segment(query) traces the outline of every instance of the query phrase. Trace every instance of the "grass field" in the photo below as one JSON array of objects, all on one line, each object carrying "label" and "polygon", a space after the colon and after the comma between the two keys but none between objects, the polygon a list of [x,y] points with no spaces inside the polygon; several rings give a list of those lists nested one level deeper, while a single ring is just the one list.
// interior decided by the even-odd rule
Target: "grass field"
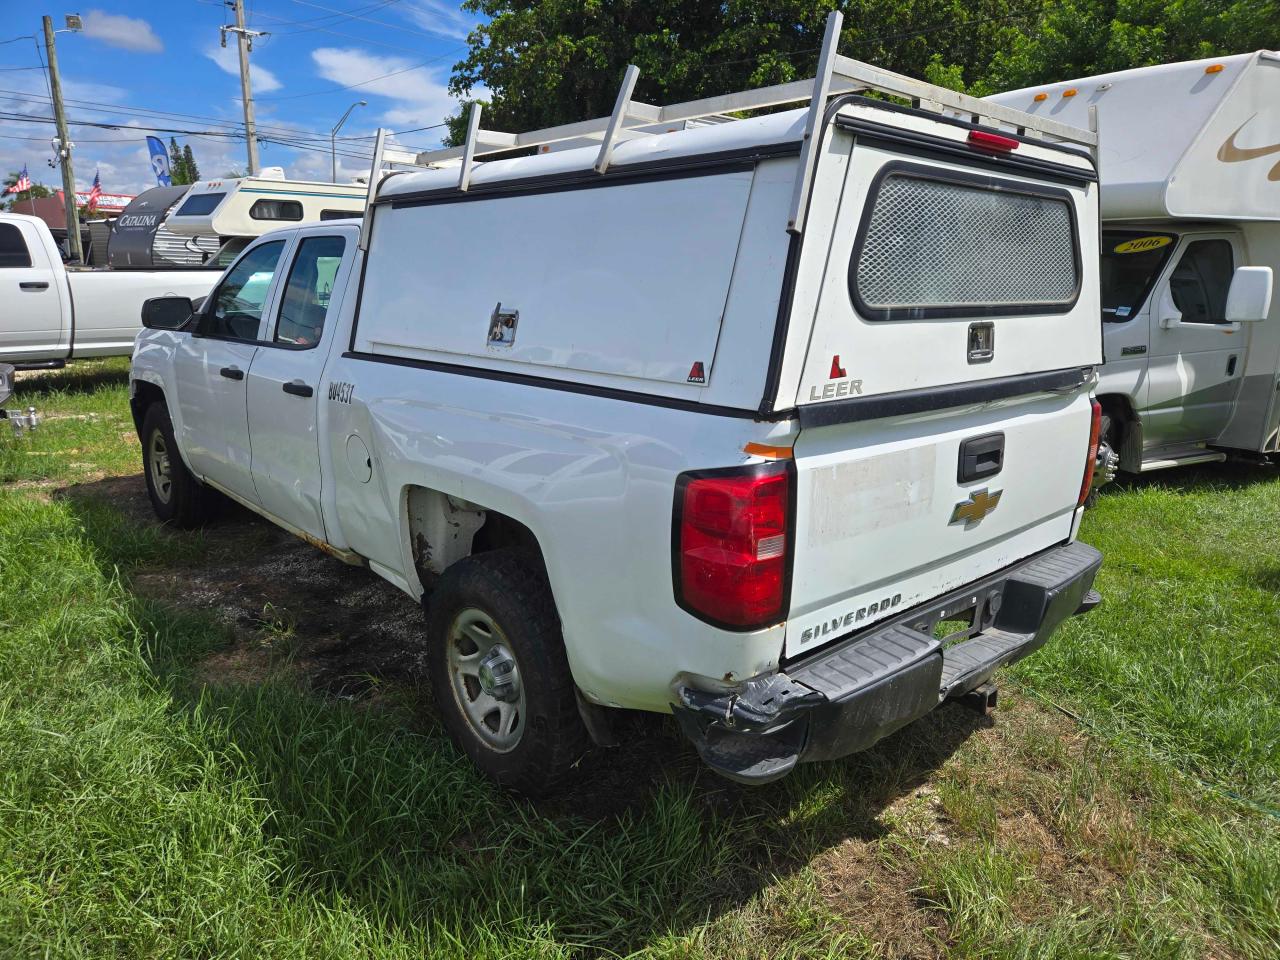
[{"label": "grass field", "polygon": [[995,721],[950,705],[858,756],[801,770],[767,789],[743,790],[706,773],[669,723],[638,724],[627,747],[590,756],[571,795],[536,807],[492,790],[449,745],[421,688],[417,611],[393,591],[237,511],[198,535],[170,533],[149,522],[120,360],[24,379],[18,400],[36,403],[49,419],[34,437],[0,444],[0,957],[940,957],[1277,957],[1280,948],[1280,476],[1274,470],[1220,465],[1111,488],[1087,520],[1083,536],[1108,554],[1099,585],[1106,603],[1005,678]]}]

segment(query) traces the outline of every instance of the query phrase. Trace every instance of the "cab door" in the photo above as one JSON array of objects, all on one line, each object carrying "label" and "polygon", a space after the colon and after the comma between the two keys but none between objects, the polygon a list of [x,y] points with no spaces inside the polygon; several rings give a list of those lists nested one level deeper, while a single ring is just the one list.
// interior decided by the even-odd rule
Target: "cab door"
[{"label": "cab door", "polygon": [[0,315],[0,360],[49,359],[65,357],[69,348],[70,309],[66,302],[60,273],[49,260],[44,246],[36,235],[37,221],[0,222],[0,303],[4,308]]},{"label": "cab door", "polygon": [[181,423],[180,446],[193,473],[252,503],[258,502],[251,475],[246,378],[259,346],[263,318],[277,287],[277,268],[285,251],[286,240],[275,240],[250,247],[224,276],[205,303],[193,334],[181,338],[174,355],[176,390]]},{"label": "cab door", "polygon": [[341,234],[303,234],[294,248],[282,290],[248,374],[248,424],[254,484],[263,510],[282,522],[313,537],[326,540],[321,507],[322,478],[318,437],[318,387],[327,357],[339,304],[332,299],[335,291],[344,291],[350,266],[349,239]]},{"label": "cab door", "polygon": [[1150,318],[1151,343],[1147,408],[1143,413],[1144,443],[1147,448],[1214,441],[1229,423],[1243,372],[1246,342],[1241,326],[1224,321],[1226,302],[1236,263],[1240,262],[1239,239],[1228,233],[1184,235],[1155,293]]}]

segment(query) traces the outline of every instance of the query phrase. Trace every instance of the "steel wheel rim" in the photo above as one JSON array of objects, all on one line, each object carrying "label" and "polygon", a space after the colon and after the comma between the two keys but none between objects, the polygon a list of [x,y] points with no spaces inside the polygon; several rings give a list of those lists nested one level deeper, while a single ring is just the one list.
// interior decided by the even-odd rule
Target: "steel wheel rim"
[{"label": "steel wheel rim", "polygon": [[466,608],[456,615],[450,625],[447,637],[448,666],[451,690],[456,704],[476,737],[487,747],[499,753],[511,752],[519,743],[525,726],[526,700],[517,660],[506,636],[490,615],[477,608]]},{"label": "steel wheel rim", "polygon": [[171,465],[166,443],[162,432],[157,429],[152,433],[148,448],[148,462],[153,488],[159,500],[167,504],[170,500],[172,493]]}]

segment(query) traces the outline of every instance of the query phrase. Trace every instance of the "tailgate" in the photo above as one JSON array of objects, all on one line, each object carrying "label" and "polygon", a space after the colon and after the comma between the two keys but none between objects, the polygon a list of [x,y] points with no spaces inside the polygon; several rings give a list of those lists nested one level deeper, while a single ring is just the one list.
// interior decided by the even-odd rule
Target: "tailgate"
[{"label": "tailgate", "polygon": [[[956,588],[1070,538],[1087,452],[1092,407],[1086,387],[1066,395],[1043,393],[939,413],[803,428],[795,445],[797,495],[791,601],[785,653],[790,658]],[[990,443],[970,444],[980,460],[995,442],[1002,443],[1000,471],[975,481],[959,481],[962,444],[989,439]]]},{"label": "tailgate", "polygon": [[1102,360],[1097,280],[1097,188],[1087,161],[1024,142],[1002,158],[966,145],[967,128],[909,116],[895,123],[915,125],[908,150],[881,124],[885,112],[863,107],[839,116],[818,169],[796,282],[786,360],[796,378],[782,381],[802,425],[794,450],[797,482],[796,535],[786,653],[789,658],[964,585],[1070,537],[1087,454],[1091,416],[1088,368]]}]

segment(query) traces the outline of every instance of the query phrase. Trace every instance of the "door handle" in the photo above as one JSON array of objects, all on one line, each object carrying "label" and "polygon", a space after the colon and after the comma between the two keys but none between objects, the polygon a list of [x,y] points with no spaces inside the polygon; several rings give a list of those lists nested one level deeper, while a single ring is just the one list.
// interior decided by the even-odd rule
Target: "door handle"
[{"label": "door handle", "polygon": [[1237,355],[1231,355],[1228,360],[1226,370],[1226,376],[1233,377],[1235,374],[1237,363]]},{"label": "door handle", "polygon": [[36,291],[48,290],[49,285],[48,281],[20,281],[19,285],[21,290]]},{"label": "door handle", "polygon": [[220,375],[225,378],[233,380],[239,381],[244,379],[244,372],[237,367],[224,367],[220,369]]},{"label": "door handle", "polygon": [[284,383],[282,388],[285,393],[301,397],[309,397],[313,396],[313,387],[304,383],[300,380],[296,379],[292,381]]}]

